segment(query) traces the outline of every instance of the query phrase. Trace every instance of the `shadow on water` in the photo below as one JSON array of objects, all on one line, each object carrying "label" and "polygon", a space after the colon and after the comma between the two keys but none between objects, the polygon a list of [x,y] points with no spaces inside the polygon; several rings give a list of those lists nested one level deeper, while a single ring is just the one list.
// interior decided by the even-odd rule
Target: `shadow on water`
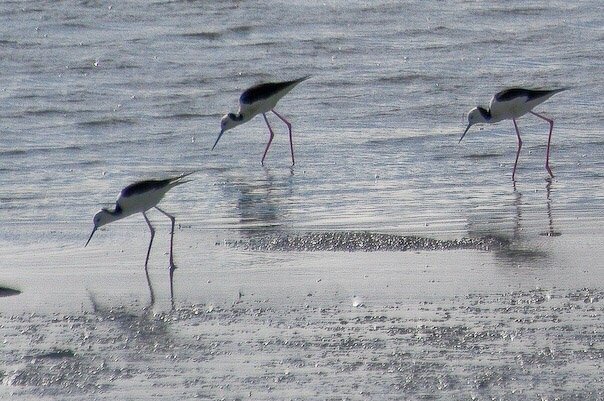
[{"label": "shadow on water", "polygon": [[129,310],[129,307],[121,306],[114,306],[108,307],[101,304],[92,293],[88,295],[92,305],[94,314],[104,321],[112,321],[118,329],[126,334],[129,339],[135,340],[142,345],[153,347],[160,343],[165,344],[169,336],[167,315],[161,313],[155,314],[150,305],[143,309],[142,313],[136,313]]},{"label": "shadow on water", "polygon": [[[144,309],[151,310],[155,304],[156,300],[155,293],[147,266],[145,266],[145,275],[148,288],[149,289],[150,299],[148,306]],[[174,278],[175,272],[179,269],[175,264],[174,269],[169,270],[169,277],[170,297],[170,301],[171,309],[174,310],[175,308],[174,283]]]},{"label": "shadow on water", "polygon": [[243,237],[253,237],[283,231],[286,222],[284,198],[291,196],[293,190],[292,181],[294,173],[292,168],[287,176],[276,176],[266,166],[262,171],[262,176],[252,181],[247,177],[235,178],[230,184],[230,189],[236,192],[236,210],[239,220],[239,231]]},{"label": "shadow on water", "polygon": [[[545,207],[547,218],[547,226],[545,231],[540,231],[538,235],[554,237],[562,235],[562,233],[554,229],[554,218],[552,208],[552,179],[548,177],[545,189],[546,196]],[[514,205],[516,212],[514,235],[513,240],[520,239],[522,233],[525,231],[522,226],[522,220],[523,222],[522,213],[523,203],[522,198],[523,196],[521,192],[516,189],[516,186],[514,182],[514,190],[515,200]],[[541,225],[542,219],[538,218],[538,225]]]},{"label": "shadow on water", "polygon": [[511,202],[498,205],[499,210],[493,210],[486,216],[479,216],[470,224],[471,228],[468,233],[472,236],[490,236],[504,238],[510,245],[496,249],[494,253],[495,257],[505,265],[516,266],[527,264],[542,266],[548,266],[547,260],[548,254],[542,247],[535,243],[536,238],[540,236],[555,237],[563,234],[555,230],[554,213],[552,209],[552,180],[548,179],[545,188],[546,192],[545,207],[542,206],[542,201],[527,196],[517,188],[515,181],[511,195]]},{"label": "shadow on water", "polygon": [[549,222],[547,231],[540,232],[540,235],[545,236],[556,237],[562,235],[562,233],[554,229],[554,220],[552,210],[551,190],[553,180],[551,178],[547,180],[546,191],[546,198],[547,200],[546,205],[548,220]]},{"label": "shadow on water", "polygon": [[[150,297],[150,303],[147,309],[151,309],[155,303],[155,293],[152,284],[147,266],[145,268],[145,273],[147,284],[149,289]],[[174,300],[172,297],[172,305],[174,305]]]}]

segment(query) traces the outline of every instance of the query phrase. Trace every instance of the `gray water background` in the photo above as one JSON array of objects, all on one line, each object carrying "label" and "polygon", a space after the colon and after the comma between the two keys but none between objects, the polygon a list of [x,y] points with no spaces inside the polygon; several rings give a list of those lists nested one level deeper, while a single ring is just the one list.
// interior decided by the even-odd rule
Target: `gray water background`
[{"label": "gray water background", "polygon": [[[424,234],[458,237],[484,231],[514,234],[520,209],[524,210],[523,224],[538,233],[548,230],[551,222],[582,221],[566,229],[582,231],[584,222],[601,222],[603,207],[604,114],[601,104],[604,53],[603,6],[599,1],[563,2],[518,1],[479,3],[458,1],[436,2],[271,2],[25,2],[0,3],[2,23],[0,43],[0,113],[2,124],[0,139],[0,242],[20,249],[39,246],[80,248],[91,228],[91,217],[99,207],[111,205],[122,187],[133,181],[197,170],[196,181],[169,194],[163,206],[194,230],[226,230],[236,237],[256,228],[282,230],[378,230],[408,235]],[[543,165],[548,124],[529,115],[518,123],[525,141],[515,187],[510,178],[517,143],[511,121],[471,130],[461,144],[456,143],[465,126],[464,113],[477,104],[487,106],[493,92],[516,85],[534,88],[571,87],[537,109],[555,120],[551,165],[557,177],[548,185]],[[277,135],[263,168],[259,162],[269,134],[261,117],[226,133],[214,153],[209,150],[218,133],[220,116],[236,109],[240,91],[260,81],[291,79],[308,74],[312,76],[281,101],[277,109],[293,123],[297,165],[290,169],[286,127],[272,115]],[[128,221],[111,235],[149,235],[142,228],[133,234]],[[97,246],[111,238],[99,235]]]}]

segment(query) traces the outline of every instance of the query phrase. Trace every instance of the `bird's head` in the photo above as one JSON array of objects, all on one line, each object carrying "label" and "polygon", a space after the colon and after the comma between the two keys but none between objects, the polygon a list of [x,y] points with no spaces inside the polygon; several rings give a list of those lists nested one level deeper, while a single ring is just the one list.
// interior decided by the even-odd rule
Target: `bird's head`
[{"label": "bird's head", "polygon": [[212,149],[213,150],[219,141],[224,132],[228,130],[233,128],[241,123],[242,118],[237,115],[233,113],[228,113],[222,117],[221,122],[221,130],[218,137],[213,146]]},{"label": "bird's head", "polygon": [[91,234],[88,240],[85,245],[85,247],[87,246],[97,229],[115,220],[114,216],[107,208],[103,208],[95,214],[93,218],[93,222],[94,226]]},{"label": "bird's head", "polygon": [[233,128],[238,125],[239,125],[239,121],[242,120],[236,114],[232,113],[227,113],[229,114],[224,115],[221,120],[221,131],[223,132]]},{"label": "bird's head", "polygon": [[479,123],[484,123],[488,122],[488,118],[489,112],[481,107],[476,107],[472,109],[468,112],[467,120],[468,118],[468,124],[464,132],[459,140],[460,143],[461,141],[472,125]]}]

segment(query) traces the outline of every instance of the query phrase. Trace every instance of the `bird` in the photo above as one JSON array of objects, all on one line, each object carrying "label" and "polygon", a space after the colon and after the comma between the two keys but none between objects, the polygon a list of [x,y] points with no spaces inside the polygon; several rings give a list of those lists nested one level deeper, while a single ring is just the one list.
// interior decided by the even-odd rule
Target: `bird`
[{"label": "bird", "polygon": [[511,88],[496,93],[491,100],[490,105],[488,110],[482,107],[476,107],[470,110],[468,114],[468,125],[458,142],[462,140],[472,125],[480,123],[495,123],[503,120],[512,119],[516,132],[518,140],[517,152],[512,174],[512,180],[515,180],[515,174],[519,156],[522,145],[520,134],[516,120],[520,117],[528,113],[540,118],[548,122],[550,126],[546,152],[546,158],[545,167],[552,179],[554,176],[549,164],[551,138],[553,127],[553,120],[546,117],[533,111],[533,108],[544,102],[556,94],[569,88],[564,88],[549,90],[535,90],[520,88]]},{"label": "bird", "polygon": [[269,130],[269,140],[266,146],[261,162],[263,166],[265,158],[274,136],[274,133],[267,119],[266,113],[271,111],[281,120],[285,123],[289,131],[290,146],[292,161],[292,165],[295,165],[292,135],[292,124],[274,109],[279,100],[300,83],[310,78],[310,76],[306,76],[301,78],[289,81],[264,83],[253,86],[244,91],[239,98],[239,108],[238,113],[229,113],[223,116],[221,120],[221,130],[212,148],[214,150],[224,132],[248,121],[258,114],[262,114]]},{"label": "bird", "polygon": [[94,227],[85,245],[85,248],[89,243],[97,229],[105,225],[137,213],[141,212],[150,230],[151,234],[145,261],[145,270],[151,294],[151,304],[155,301],[149,278],[147,266],[155,233],[155,230],[147,216],[146,212],[151,209],[154,208],[166,216],[171,220],[171,232],[169,262],[170,268],[169,272],[170,276],[170,292],[173,303],[173,273],[176,268],[173,257],[173,242],[175,222],[175,218],[157,206],[167,192],[176,186],[192,181],[183,179],[195,172],[190,172],[178,176],[164,179],[154,180],[145,180],[136,182],[125,187],[120,193],[113,209],[103,208],[94,215],[93,220]]}]

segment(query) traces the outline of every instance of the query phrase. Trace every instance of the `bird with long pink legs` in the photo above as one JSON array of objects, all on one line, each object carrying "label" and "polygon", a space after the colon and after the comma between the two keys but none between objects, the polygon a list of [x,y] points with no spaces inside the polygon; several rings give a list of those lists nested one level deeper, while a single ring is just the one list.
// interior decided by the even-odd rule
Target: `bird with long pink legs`
[{"label": "bird with long pink legs", "polygon": [[175,217],[161,209],[157,205],[168,191],[177,186],[191,181],[183,179],[194,173],[193,172],[169,178],[157,180],[147,180],[136,182],[125,187],[120,193],[113,209],[103,208],[94,215],[93,220],[94,226],[89,238],[85,245],[85,248],[92,238],[95,232],[101,227],[115,221],[120,220],[137,213],[142,213],[145,220],[150,230],[151,235],[146,255],[145,264],[145,271],[150,292],[152,305],[155,299],[148,271],[148,263],[151,249],[155,233],[155,230],[147,216],[146,212],[151,209],[154,208],[164,215],[169,218],[171,222],[169,258],[169,266],[170,292],[172,304],[174,304],[173,275],[176,268],[173,256],[173,242],[175,226]]},{"label": "bird with long pink legs", "polygon": [[554,177],[553,173],[549,165],[551,139],[553,128],[553,120],[546,117],[533,111],[536,106],[544,102],[559,92],[566,90],[565,88],[550,90],[533,90],[518,88],[512,88],[500,92],[494,95],[490,103],[489,110],[482,107],[476,107],[469,111],[468,116],[468,125],[458,142],[462,140],[472,125],[482,123],[496,123],[503,120],[512,119],[515,128],[518,141],[518,145],[512,175],[512,180],[514,180],[520,152],[522,147],[522,141],[516,120],[520,117],[528,113],[540,118],[548,122],[550,127],[549,132],[546,151],[546,158],[545,167],[550,176]]},{"label": "bird with long pink legs", "polygon": [[269,130],[269,140],[267,144],[262,158],[261,163],[263,165],[268,151],[274,137],[274,133],[267,118],[266,113],[271,111],[288,126],[292,165],[295,165],[291,123],[280,114],[275,111],[274,109],[279,100],[292,90],[296,86],[311,76],[307,76],[291,81],[264,83],[253,86],[243,92],[239,100],[239,109],[238,113],[230,113],[224,116],[221,121],[221,131],[212,148],[213,151],[224,132],[248,121],[258,114],[262,114]]}]

